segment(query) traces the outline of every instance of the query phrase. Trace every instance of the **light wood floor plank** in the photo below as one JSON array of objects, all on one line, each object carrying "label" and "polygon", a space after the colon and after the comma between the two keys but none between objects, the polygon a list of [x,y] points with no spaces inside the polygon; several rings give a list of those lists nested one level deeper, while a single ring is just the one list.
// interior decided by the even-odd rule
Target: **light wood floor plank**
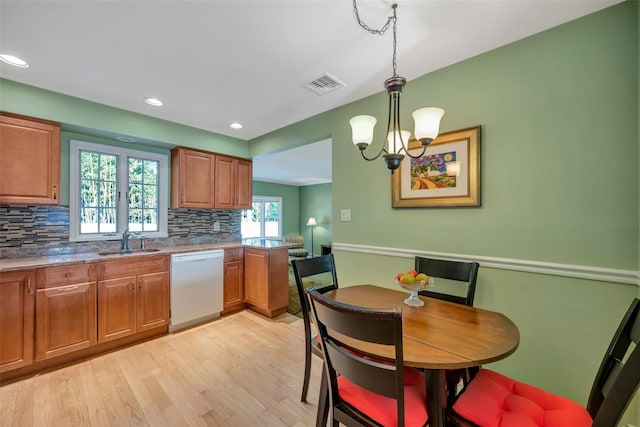
[{"label": "light wood floor plank", "polygon": [[28,426],[90,426],[103,427],[118,426],[234,426],[304,427],[314,425],[322,363],[314,356],[308,404],[299,402],[304,365],[303,323],[299,318],[286,314],[270,320],[247,310],[198,327],[176,333],[108,354],[84,362],[0,387],[0,427]]}]

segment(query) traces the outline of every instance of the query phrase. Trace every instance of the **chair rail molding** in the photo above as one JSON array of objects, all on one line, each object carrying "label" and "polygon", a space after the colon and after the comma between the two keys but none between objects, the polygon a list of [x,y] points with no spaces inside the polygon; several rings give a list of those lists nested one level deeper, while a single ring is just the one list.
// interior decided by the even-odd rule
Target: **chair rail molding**
[{"label": "chair rail molding", "polygon": [[430,251],[423,251],[407,249],[333,242],[333,250],[399,257],[412,259],[417,256],[468,262],[478,262],[483,267],[517,271],[565,277],[626,284],[640,286],[640,271],[616,269],[578,265],[554,263],[538,261],[461,254]]}]

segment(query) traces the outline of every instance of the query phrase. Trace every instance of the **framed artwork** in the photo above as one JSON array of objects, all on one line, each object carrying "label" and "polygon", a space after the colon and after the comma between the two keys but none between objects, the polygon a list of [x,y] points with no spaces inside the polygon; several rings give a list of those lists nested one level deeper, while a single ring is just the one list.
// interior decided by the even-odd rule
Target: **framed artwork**
[{"label": "framed artwork", "polygon": [[[445,207],[480,206],[480,126],[441,134],[428,145],[425,154],[418,158],[405,157],[400,166],[392,176],[392,207],[396,208],[411,207]],[[419,154],[422,149],[420,142],[414,139],[409,142],[409,152],[415,155]]]}]

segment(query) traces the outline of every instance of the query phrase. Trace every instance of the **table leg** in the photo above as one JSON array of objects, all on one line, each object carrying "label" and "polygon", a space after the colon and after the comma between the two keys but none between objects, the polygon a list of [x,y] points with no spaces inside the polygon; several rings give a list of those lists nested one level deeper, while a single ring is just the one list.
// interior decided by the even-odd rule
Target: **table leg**
[{"label": "table leg", "polygon": [[446,386],[445,371],[436,369],[425,369],[425,377],[427,400],[428,423],[430,427],[445,427],[446,390]]},{"label": "table leg", "polygon": [[328,416],[329,410],[329,403],[330,405],[328,390],[328,380],[326,374],[326,370],[323,365],[321,380],[318,402],[317,412],[316,427],[326,427],[327,423]]}]

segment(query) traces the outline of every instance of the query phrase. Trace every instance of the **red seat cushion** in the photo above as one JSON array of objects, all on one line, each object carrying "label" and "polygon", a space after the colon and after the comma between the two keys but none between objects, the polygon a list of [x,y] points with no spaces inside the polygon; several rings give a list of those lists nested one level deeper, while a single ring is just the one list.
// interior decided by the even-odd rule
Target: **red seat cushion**
[{"label": "red seat cushion", "polygon": [[586,409],[575,402],[561,396],[555,395],[533,386],[519,382],[493,371],[482,368],[453,405],[454,411],[466,419],[482,427],[588,427],[592,426],[592,420]]},{"label": "red seat cushion", "polygon": [[[397,418],[397,405],[396,400],[374,393],[355,384],[342,376],[338,378],[339,395],[345,401],[382,425],[386,427],[395,427],[398,425]],[[417,374],[408,377],[405,372],[405,385],[404,389],[405,407],[405,426],[410,427],[421,427],[425,425],[427,421],[426,398],[424,375],[419,372],[414,370]]]}]

